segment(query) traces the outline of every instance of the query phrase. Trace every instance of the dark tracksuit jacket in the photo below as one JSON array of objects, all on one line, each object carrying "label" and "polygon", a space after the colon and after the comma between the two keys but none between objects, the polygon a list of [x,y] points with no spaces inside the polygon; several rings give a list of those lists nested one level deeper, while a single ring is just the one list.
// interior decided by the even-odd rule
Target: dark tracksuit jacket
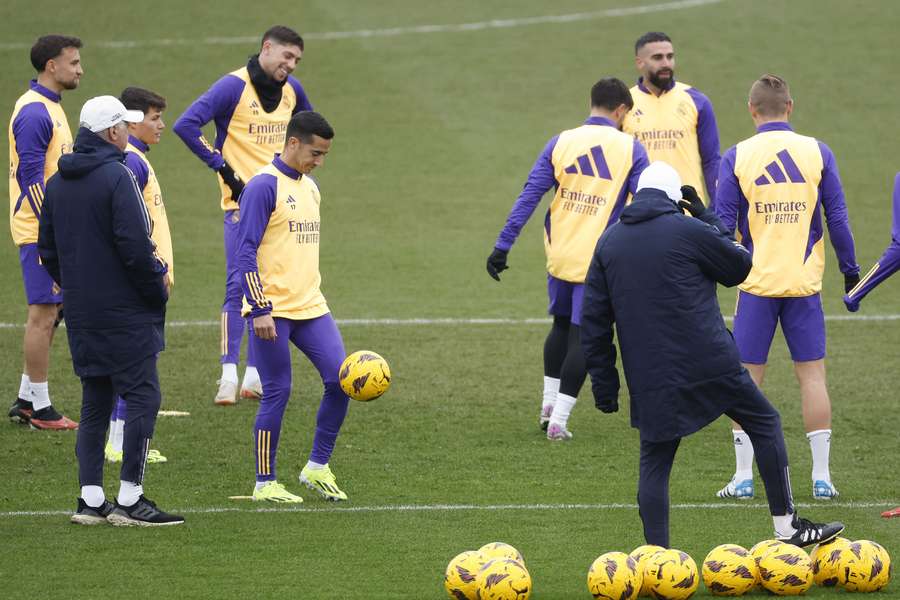
[{"label": "dark tracksuit jacket", "polygon": [[75,373],[82,377],[110,375],[161,351],[164,346],[164,325],[167,296],[163,281],[167,266],[156,256],[150,234],[152,224],[133,175],[124,164],[124,153],[83,127],[77,134],[73,153],[64,155],[59,159],[59,171],[48,181],[40,220],[38,250],[44,266],[63,291],[66,326]]},{"label": "dark tracksuit jacket", "polygon": [[707,210],[699,219],[688,217],[660,190],[646,188],[637,193],[632,203],[623,210],[620,220],[599,238],[585,284],[581,334],[587,368],[596,387],[615,399],[620,385],[615,365],[616,351],[613,345],[613,326],[615,322],[630,399],[632,425],[640,430],[641,438],[651,441],[673,440],[693,433],[726,412],[734,398],[722,393],[721,385],[744,371],[731,334],[726,328],[716,296],[716,283],[733,287],[745,279],[752,266],[751,255],[732,239],[714,213]]}]

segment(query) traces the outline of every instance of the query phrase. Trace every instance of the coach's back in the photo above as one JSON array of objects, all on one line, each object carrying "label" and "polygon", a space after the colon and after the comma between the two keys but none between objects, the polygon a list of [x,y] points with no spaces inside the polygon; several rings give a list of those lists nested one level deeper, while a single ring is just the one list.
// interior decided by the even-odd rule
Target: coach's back
[{"label": "coach's back", "polygon": [[152,225],[132,174],[123,163],[124,152],[84,127],[78,132],[73,151],[59,160],[59,172],[48,181],[40,222],[38,246],[43,265],[62,288],[65,299],[65,317],[75,371],[81,376],[95,376],[113,373],[163,349],[163,326],[168,295],[163,279],[167,266],[155,253],[150,237]]},{"label": "coach's back", "polygon": [[647,187],[638,192],[617,223],[607,230],[597,244],[587,280],[582,318],[582,340],[599,340],[594,348],[585,347],[588,369],[594,377],[594,365],[605,363],[612,340],[611,326],[614,322],[631,399],[632,423],[653,438],[691,433],[722,412],[717,399],[710,403],[699,391],[708,381],[741,373],[742,369],[734,342],[724,323],[716,295],[716,283],[732,286],[742,282],[751,268],[751,256],[727,236],[711,210],[696,218],[688,218],[663,191]]}]

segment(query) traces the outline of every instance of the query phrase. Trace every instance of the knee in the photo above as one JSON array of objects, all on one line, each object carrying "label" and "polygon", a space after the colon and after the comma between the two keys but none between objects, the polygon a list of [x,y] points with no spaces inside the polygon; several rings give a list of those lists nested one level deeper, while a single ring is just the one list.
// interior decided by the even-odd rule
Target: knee
[{"label": "knee", "polygon": [[27,318],[27,327],[32,330],[38,330],[46,332],[50,332],[52,329],[58,314],[58,305],[41,305],[30,305]]}]

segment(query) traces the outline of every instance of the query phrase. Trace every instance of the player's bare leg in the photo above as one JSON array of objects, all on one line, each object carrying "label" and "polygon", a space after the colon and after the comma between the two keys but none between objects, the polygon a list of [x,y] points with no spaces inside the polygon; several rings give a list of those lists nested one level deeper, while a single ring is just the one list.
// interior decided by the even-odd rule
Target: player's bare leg
[{"label": "player's bare leg", "polygon": [[827,389],[825,360],[819,360],[794,363],[795,371],[800,387],[802,410],[805,431],[809,440],[813,461],[812,475],[814,498],[819,499],[829,499],[839,495],[831,481],[829,462],[831,439],[831,405]]},{"label": "player's bare leg", "polygon": [[[749,437],[733,419],[731,422],[736,461],[735,473],[730,482],[716,493],[719,498],[752,499],[754,495],[753,472],[754,450]],[[761,389],[765,376],[766,364],[741,363],[747,370],[757,387]]]},{"label": "player's bare leg", "polygon": [[28,306],[28,313],[23,340],[24,358],[24,373],[29,379],[27,398],[22,398],[29,406],[31,413],[28,420],[34,429],[77,429],[77,423],[58,413],[52,406],[49,395],[48,386],[49,356],[59,310],[59,304],[33,304]]}]

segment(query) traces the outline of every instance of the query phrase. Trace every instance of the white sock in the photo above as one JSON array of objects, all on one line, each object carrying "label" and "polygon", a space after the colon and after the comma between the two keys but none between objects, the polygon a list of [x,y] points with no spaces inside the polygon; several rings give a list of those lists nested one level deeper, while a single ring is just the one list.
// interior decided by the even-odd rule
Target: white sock
[{"label": "white sock", "polygon": [[222,371],[221,380],[230,382],[236,384],[238,383],[237,365],[234,363],[222,363]]},{"label": "white sock", "polygon": [[98,508],[105,502],[105,496],[103,488],[101,486],[91,485],[81,486],[81,497],[88,506],[94,508]]},{"label": "white sock", "polygon": [[794,515],[792,514],[781,516],[773,516],[774,529],[777,536],[782,537],[790,537],[797,531],[793,524]]},{"label": "white sock", "polygon": [[557,397],[560,383],[560,379],[546,376],[544,376],[543,398],[542,403],[542,409],[549,406],[552,408],[555,404]]},{"label": "white sock", "polygon": [[29,376],[23,373],[21,377],[21,381],[19,390],[18,394],[18,398],[25,400],[29,400],[29,392],[30,380]]},{"label": "white sock", "polygon": [[37,383],[32,381],[29,385],[29,396],[27,399],[32,402],[34,411],[40,410],[51,405],[51,403],[49,395],[48,382]]},{"label": "white sock", "polygon": [[810,432],[806,434],[809,441],[812,455],[812,481],[821,480],[831,482],[830,475],[829,461],[832,429],[823,429]]},{"label": "white sock", "polygon": [[267,481],[257,481],[255,485],[255,489],[258,490],[262,489],[267,484],[275,482],[275,480],[269,480]]},{"label": "white sock", "polygon": [[256,367],[251,366],[247,366],[245,370],[243,380],[242,387],[245,388],[255,386],[260,384],[260,379],[259,374]]},{"label": "white sock", "polygon": [[754,452],[752,444],[749,437],[744,431],[738,430],[732,430],[735,450],[736,462],[735,481],[742,481],[748,479],[753,479],[753,466]]},{"label": "white sock", "polygon": [[120,506],[131,506],[135,504],[143,493],[142,485],[125,481],[120,481],[120,487],[117,499]]},{"label": "white sock", "polygon": [[114,451],[118,452],[122,452],[123,448],[124,430],[124,420],[118,419],[111,423],[110,432],[110,443]]},{"label": "white sock", "polygon": [[313,470],[320,470],[326,467],[328,465],[326,464],[322,464],[316,463],[310,460],[309,459],[306,465],[306,468]]},{"label": "white sock", "polygon": [[576,398],[560,393],[558,393],[556,402],[551,416],[550,423],[566,428],[571,411],[577,402]]}]

